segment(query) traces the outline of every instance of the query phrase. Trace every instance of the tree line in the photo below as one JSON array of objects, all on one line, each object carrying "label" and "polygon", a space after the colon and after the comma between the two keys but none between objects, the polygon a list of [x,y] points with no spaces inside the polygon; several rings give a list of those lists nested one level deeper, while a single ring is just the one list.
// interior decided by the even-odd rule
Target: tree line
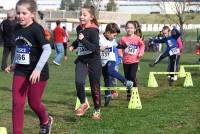
[{"label": "tree line", "polygon": [[[74,11],[79,9],[81,6],[88,5],[94,6],[97,10],[100,10],[100,2],[103,2],[100,0],[83,0],[85,1],[81,0],[62,0],[61,2],[60,9],[63,10],[69,11],[70,10]],[[116,5],[115,0],[109,0],[109,1],[105,7],[104,7],[106,11],[116,11],[117,9],[117,3]]]}]

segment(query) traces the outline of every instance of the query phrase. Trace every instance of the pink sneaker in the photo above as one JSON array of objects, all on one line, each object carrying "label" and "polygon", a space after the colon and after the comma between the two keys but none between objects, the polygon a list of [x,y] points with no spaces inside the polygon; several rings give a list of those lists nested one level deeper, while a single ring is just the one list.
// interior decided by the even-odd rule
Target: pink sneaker
[{"label": "pink sneaker", "polygon": [[100,110],[95,110],[92,116],[92,119],[95,120],[101,120],[101,117]]},{"label": "pink sneaker", "polygon": [[79,116],[83,116],[85,114],[89,107],[87,103],[85,103],[81,104],[81,106],[75,111],[75,115],[81,117]]}]

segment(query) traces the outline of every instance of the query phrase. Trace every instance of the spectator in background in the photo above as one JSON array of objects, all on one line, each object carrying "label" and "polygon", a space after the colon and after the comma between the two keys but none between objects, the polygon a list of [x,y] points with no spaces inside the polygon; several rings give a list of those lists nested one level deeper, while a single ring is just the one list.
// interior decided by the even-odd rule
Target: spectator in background
[{"label": "spectator in background", "polygon": [[44,20],[44,13],[40,11],[38,11],[37,14],[36,18],[33,19],[42,26],[44,30],[45,37],[49,42],[51,38],[51,33],[48,27],[46,22]]},{"label": "spectator in background", "polygon": [[[159,39],[165,38],[164,37],[162,33],[162,31],[161,30],[157,36],[158,40]],[[157,48],[158,46],[158,52],[161,52],[162,50],[162,43],[158,43],[157,46],[158,44]]]},{"label": "spectator in background", "polygon": [[4,70],[7,66],[7,60],[10,52],[11,54],[11,64],[12,62],[14,57],[15,51],[15,36],[14,32],[16,24],[15,15],[15,11],[13,10],[9,10],[11,11],[8,11],[7,15],[7,19],[2,21],[2,22],[0,26],[1,31],[2,33],[2,37],[4,44],[3,54],[2,59],[1,69]]},{"label": "spectator in background", "polygon": [[[199,55],[200,55],[200,34],[197,39],[197,45],[196,54]],[[200,58],[199,56],[198,62],[200,62]]]},{"label": "spectator in background", "polygon": [[58,19],[56,22],[57,27],[56,25],[56,28],[54,30],[54,42],[56,54],[56,56],[53,62],[53,63],[57,65],[61,65],[61,61],[64,54],[64,48],[63,46],[64,38],[66,35],[64,30],[63,29],[62,27],[61,29],[60,22]]},{"label": "spectator in background", "polygon": [[63,26],[64,32],[65,30],[65,35],[63,44],[64,48],[64,59],[67,60],[68,59],[67,54],[67,48],[69,41],[70,43],[69,36],[69,35],[67,31],[66,32],[66,28],[67,27]]}]

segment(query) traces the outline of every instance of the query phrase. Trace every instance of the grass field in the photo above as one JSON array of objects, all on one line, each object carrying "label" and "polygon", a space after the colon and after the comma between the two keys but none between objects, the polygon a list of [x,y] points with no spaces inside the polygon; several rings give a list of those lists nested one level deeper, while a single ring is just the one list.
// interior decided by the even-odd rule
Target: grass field
[{"label": "grass field", "polygon": [[[125,92],[121,92],[118,98],[112,101],[109,107],[102,107],[101,111],[103,120],[99,121],[93,121],[91,118],[93,107],[88,111],[84,117],[80,118],[75,117],[73,113],[76,100],[74,78],[74,64],[73,62],[76,57],[74,53],[69,53],[69,61],[63,61],[61,66],[56,66],[52,64],[52,62],[54,55],[54,51],[49,59],[50,71],[50,78],[44,94],[43,101],[45,103],[49,113],[54,117],[54,121],[52,134],[199,134],[200,130],[200,82],[199,84],[200,74],[199,69],[185,69],[192,72],[194,87],[186,88],[183,87],[183,79],[179,79],[172,87],[168,87],[167,78],[165,75],[156,76],[159,86],[158,88],[148,88],[147,85],[149,71],[165,71],[166,69],[167,60],[163,61],[154,68],[149,68],[148,63],[159,54],[157,53],[145,53],[145,55],[142,59],[140,65],[140,70],[137,75],[139,84],[139,90],[140,98],[142,103],[143,109],[139,110],[130,110],[127,108],[128,104]],[[11,90],[12,74],[6,74],[0,71],[0,127],[6,127],[9,134],[11,133],[12,124],[11,111]],[[39,124],[38,119],[35,114],[31,111],[27,104],[25,112],[24,134],[37,134],[39,130]],[[193,54],[184,54],[181,58],[181,64],[196,64],[197,56]],[[1,61],[2,49],[0,46],[0,59]],[[91,102],[90,92],[88,92],[89,101]],[[104,104],[103,97],[102,95],[102,104]],[[120,69],[122,72],[122,67]]]}]

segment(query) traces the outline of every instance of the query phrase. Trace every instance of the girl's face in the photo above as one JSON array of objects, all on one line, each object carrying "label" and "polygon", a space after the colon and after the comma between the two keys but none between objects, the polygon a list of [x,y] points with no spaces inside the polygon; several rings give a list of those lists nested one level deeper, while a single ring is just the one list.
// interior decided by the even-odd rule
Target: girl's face
[{"label": "girl's face", "polygon": [[166,37],[170,36],[169,35],[169,30],[167,29],[163,30],[162,29],[162,34]]},{"label": "girl's face", "polygon": [[129,35],[133,35],[136,30],[134,25],[130,23],[128,23],[125,30],[126,30],[128,36]]},{"label": "girl's face", "polygon": [[82,8],[80,12],[80,18],[79,16],[80,24],[84,25],[89,24],[90,24],[94,17],[94,16],[91,15],[88,10],[90,9]]},{"label": "girl's face", "polygon": [[33,18],[35,17],[35,13],[32,12],[28,9],[30,5],[26,4],[22,4],[24,5],[18,5],[16,8],[17,18],[18,22],[22,27],[26,27],[32,24],[33,22]]}]

